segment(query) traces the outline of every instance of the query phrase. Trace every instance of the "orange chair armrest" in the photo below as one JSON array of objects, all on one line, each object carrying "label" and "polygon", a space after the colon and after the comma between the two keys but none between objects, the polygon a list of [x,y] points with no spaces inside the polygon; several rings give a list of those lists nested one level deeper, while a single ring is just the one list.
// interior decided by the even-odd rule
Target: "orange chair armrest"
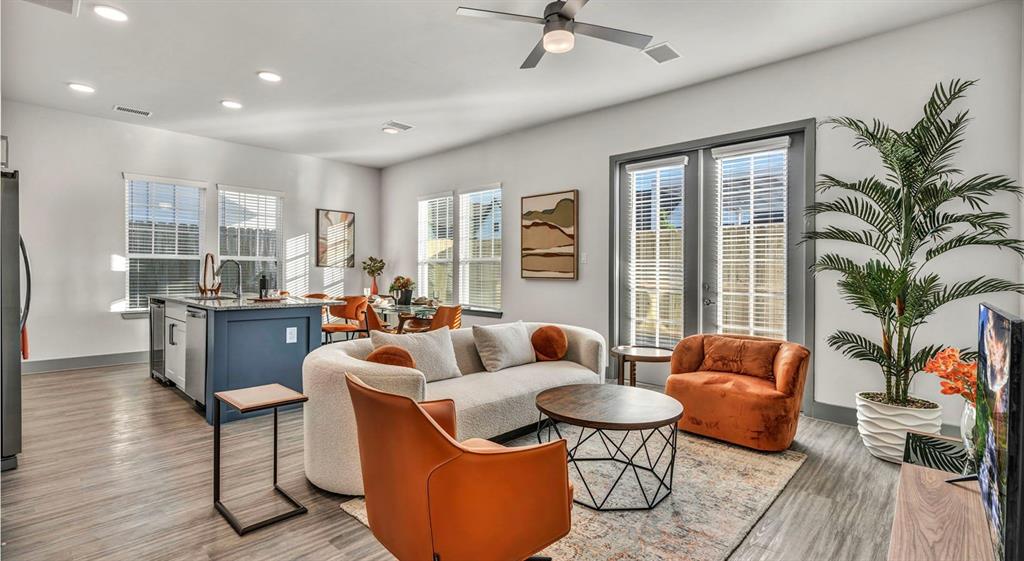
[{"label": "orange chair armrest", "polygon": [[456,438],[456,411],[454,401],[450,399],[444,399],[442,400],[420,402],[419,405],[439,426],[453,438]]},{"label": "orange chair armrest", "polygon": [[571,528],[571,500],[566,459],[566,445],[564,439],[544,444],[520,448],[466,449],[456,458],[436,468],[428,479],[429,508],[436,552],[444,559],[480,559],[484,551],[488,559],[525,559],[565,536]]}]

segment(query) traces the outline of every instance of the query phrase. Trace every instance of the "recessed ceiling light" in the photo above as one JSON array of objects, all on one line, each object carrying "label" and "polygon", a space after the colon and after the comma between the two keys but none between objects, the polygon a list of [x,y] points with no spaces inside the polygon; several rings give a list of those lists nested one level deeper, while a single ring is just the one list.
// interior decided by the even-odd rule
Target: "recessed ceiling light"
[{"label": "recessed ceiling light", "polygon": [[95,92],[95,88],[85,84],[72,82],[67,84],[70,89],[77,92],[90,94]]},{"label": "recessed ceiling light", "polygon": [[268,71],[261,71],[256,75],[262,80],[268,82],[276,83],[281,81],[282,77],[278,74]]},{"label": "recessed ceiling light", "polygon": [[241,103],[237,101],[225,99],[220,102],[223,107],[231,109],[240,109],[243,107]]},{"label": "recessed ceiling light", "polygon": [[106,19],[118,22],[123,22],[128,20],[128,16],[126,12],[108,5],[95,5],[93,9],[94,13],[99,16]]},{"label": "recessed ceiling light", "polygon": [[381,132],[388,134],[396,134],[407,131],[413,128],[414,126],[403,123],[395,121],[389,121],[382,124]]}]

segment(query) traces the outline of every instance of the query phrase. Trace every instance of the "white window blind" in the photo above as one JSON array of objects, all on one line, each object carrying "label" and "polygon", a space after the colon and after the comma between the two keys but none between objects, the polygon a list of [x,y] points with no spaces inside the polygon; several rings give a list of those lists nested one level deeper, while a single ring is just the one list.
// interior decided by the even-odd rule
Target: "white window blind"
[{"label": "white window blind", "polygon": [[124,174],[126,193],[126,237],[127,241],[126,310],[147,310],[149,294],[180,295],[194,293],[199,278],[200,262],[203,249],[203,188],[202,183],[129,174]]},{"label": "white window blind", "polygon": [[502,189],[497,188],[460,194],[459,221],[459,259],[458,266],[459,286],[458,299],[460,304],[470,307],[497,310],[501,308],[502,199]]},{"label": "white window blind", "polygon": [[[278,287],[283,244],[283,198],[280,193],[222,185],[218,185],[218,215],[219,247],[221,262],[226,259],[233,259],[241,265],[242,292],[257,293],[259,289],[259,276],[266,273],[271,288]],[[234,290],[237,281],[235,267],[227,266],[222,273],[223,290]]]},{"label": "white window blind", "polygon": [[417,290],[419,295],[433,298],[445,303],[453,303],[453,260],[454,256],[453,215],[453,195],[445,194],[436,197],[421,199],[418,204],[418,269]]},{"label": "white window blind", "polygon": [[628,185],[628,288],[630,296],[629,315],[631,344],[671,348],[683,337],[683,291],[684,287],[683,252],[683,193],[684,177],[687,161],[684,157],[627,166]]},{"label": "white window blind", "polygon": [[787,333],[786,314],[786,249],[787,157],[788,137],[712,149],[717,169],[718,213],[718,327],[721,332],[785,338]]}]

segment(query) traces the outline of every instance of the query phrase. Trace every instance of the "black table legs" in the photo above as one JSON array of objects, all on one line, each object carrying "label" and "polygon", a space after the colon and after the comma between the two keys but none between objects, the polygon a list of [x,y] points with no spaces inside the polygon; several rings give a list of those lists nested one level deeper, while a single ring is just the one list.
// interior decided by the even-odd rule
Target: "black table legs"
[{"label": "black table legs", "polygon": [[[583,500],[574,497],[574,502],[593,510],[604,511],[619,511],[650,510],[656,507],[671,493],[677,447],[677,432],[675,422],[668,425],[651,429],[619,431],[581,427],[579,437],[573,442],[568,442],[568,463],[575,468],[586,493]],[[615,480],[603,496],[595,495],[580,464],[586,462],[613,462],[623,466],[614,476]],[[623,479],[634,480],[642,496],[641,506],[606,506]],[[563,438],[555,421],[540,414],[537,427],[537,440],[542,443],[542,433],[546,429],[550,441],[552,430],[559,438]],[[593,439],[600,443],[607,455],[580,457],[579,452],[581,446]],[[639,443],[633,449],[629,440],[631,433],[639,437]],[[644,477],[640,475],[644,472],[651,475]],[[662,462],[668,452],[667,462]]]}]

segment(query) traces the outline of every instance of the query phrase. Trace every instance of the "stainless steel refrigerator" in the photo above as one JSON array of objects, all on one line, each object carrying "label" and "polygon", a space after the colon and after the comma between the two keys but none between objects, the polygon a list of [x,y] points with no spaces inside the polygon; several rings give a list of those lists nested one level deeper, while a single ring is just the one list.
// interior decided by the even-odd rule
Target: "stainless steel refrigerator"
[{"label": "stainless steel refrigerator", "polygon": [[[17,456],[21,451],[22,438],[21,407],[21,384],[22,338],[28,316],[31,293],[31,276],[29,260],[24,241],[20,235],[18,205],[19,196],[17,171],[2,171],[2,185],[0,189],[0,432],[2,436],[2,462],[0,472],[17,467]],[[21,280],[24,273],[24,286]]]}]

